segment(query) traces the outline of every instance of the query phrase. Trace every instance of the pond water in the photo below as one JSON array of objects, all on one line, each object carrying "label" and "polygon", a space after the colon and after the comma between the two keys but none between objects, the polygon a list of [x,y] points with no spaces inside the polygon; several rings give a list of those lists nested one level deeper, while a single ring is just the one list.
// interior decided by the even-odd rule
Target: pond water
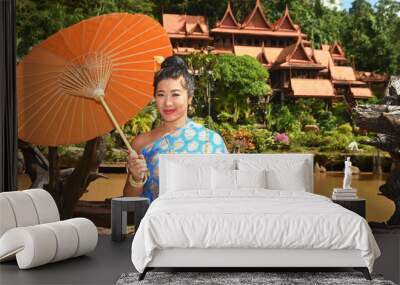
[{"label": "pond water", "polygon": [[[385,180],[387,176],[378,176],[371,173],[360,173],[362,174],[352,176],[352,187],[358,189],[358,196],[362,197],[366,199],[366,212],[368,221],[372,221],[383,222],[388,220],[394,211],[394,205],[392,201],[382,196],[378,195],[378,190],[380,185],[384,184]],[[122,192],[126,177],[126,174],[119,174],[107,173],[106,176],[110,179],[99,179],[93,182],[89,186],[89,191],[82,196],[81,200],[92,201],[102,201],[107,198],[122,196]],[[325,173],[318,173],[314,174],[314,193],[330,197],[333,188],[341,186],[343,178],[343,172],[329,172]],[[25,189],[29,187],[30,183],[29,177],[26,175],[19,175],[19,189]]]}]

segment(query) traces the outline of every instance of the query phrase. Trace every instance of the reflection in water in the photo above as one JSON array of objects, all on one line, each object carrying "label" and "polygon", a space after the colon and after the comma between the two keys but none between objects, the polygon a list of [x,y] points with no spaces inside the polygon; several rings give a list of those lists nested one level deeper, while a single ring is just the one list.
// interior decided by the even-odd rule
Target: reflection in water
[{"label": "reflection in water", "polygon": [[[382,196],[378,195],[380,186],[385,183],[386,175],[378,176],[371,173],[363,173],[358,175],[352,175],[352,187],[358,189],[358,196],[366,199],[366,217],[368,221],[372,221],[383,222],[388,220],[394,212],[394,205],[392,201]],[[343,177],[343,172],[330,172],[326,173],[318,173],[314,174],[314,193],[330,197],[333,188],[338,188],[342,187]]]},{"label": "reflection in water", "polygon": [[[377,176],[370,173],[362,173],[361,175],[352,175],[352,187],[358,189],[358,196],[366,199],[366,212],[368,221],[376,221],[380,222],[387,221],[394,212],[394,203],[386,198],[378,195],[379,186],[385,182],[386,176]],[[99,179],[91,183],[89,187],[89,191],[82,196],[81,200],[92,201],[102,201],[107,198],[122,196],[122,193],[126,178],[126,174],[111,174],[104,174],[110,179]],[[318,173],[314,175],[314,193],[330,197],[332,189],[336,187],[341,187],[343,179],[343,172],[330,172],[326,173]],[[27,175],[19,175],[19,189],[25,189],[29,187],[30,181]]]}]

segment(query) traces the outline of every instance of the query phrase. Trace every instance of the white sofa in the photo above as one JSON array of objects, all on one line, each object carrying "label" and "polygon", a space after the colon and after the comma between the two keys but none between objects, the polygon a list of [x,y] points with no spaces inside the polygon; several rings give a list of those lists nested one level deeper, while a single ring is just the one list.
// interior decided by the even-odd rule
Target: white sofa
[{"label": "white sofa", "polygon": [[83,218],[77,218],[61,221],[56,204],[50,194],[46,191],[42,189],[31,189],[23,191],[5,192],[0,193],[0,262],[16,259],[20,269],[27,269],[77,256],[83,255],[95,249],[98,238],[97,228],[90,220]]}]

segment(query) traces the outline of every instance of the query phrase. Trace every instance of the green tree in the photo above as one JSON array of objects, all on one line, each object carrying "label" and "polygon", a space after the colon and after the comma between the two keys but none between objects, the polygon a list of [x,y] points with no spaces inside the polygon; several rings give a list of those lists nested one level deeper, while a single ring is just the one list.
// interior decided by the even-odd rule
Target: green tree
[{"label": "green tree", "polygon": [[17,57],[20,58],[29,52],[30,48],[39,43],[58,31],[79,22],[80,21],[95,16],[115,12],[141,13],[151,15],[155,6],[151,0],[26,0],[22,1],[17,1],[16,10],[16,16]]},{"label": "green tree", "polygon": [[217,56],[212,54],[196,53],[198,54],[191,54],[185,58],[189,67],[195,74],[196,90],[195,95],[193,99],[193,106],[195,111],[194,116],[205,117],[209,115],[209,108],[211,104],[211,96],[214,80],[212,72],[217,61]]},{"label": "green tree", "polygon": [[379,0],[376,5],[376,11],[377,27],[378,33],[372,40],[372,44],[373,48],[376,52],[374,57],[371,57],[372,63],[376,71],[384,72],[391,74],[400,74],[400,2],[393,0]]},{"label": "green tree", "polygon": [[361,70],[384,72],[390,74],[395,74],[400,72],[400,19],[399,15],[400,11],[400,3],[394,0],[381,0],[377,2],[375,11],[369,3],[365,0],[355,0],[349,12],[349,20],[346,28],[343,34],[343,41],[349,56],[354,56],[356,64],[356,69]]},{"label": "green tree", "polygon": [[236,123],[237,121],[245,122],[249,121],[250,117],[255,106],[259,103],[259,99],[270,94],[270,86],[266,83],[269,76],[268,72],[255,58],[248,56],[242,56],[224,55],[217,57],[217,64],[215,64],[212,75],[215,81],[215,88],[214,92],[215,102],[215,108],[217,115],[223,112],[230,115],[230,120]]}]

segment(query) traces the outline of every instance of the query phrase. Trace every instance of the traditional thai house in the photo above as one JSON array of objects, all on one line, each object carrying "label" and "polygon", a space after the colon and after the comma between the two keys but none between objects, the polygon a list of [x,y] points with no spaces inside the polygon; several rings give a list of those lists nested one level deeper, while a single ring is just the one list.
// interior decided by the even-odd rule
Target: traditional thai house
[{"label": "traditional thai house", "polygon": [[330,46],[329,47],[329,51],[335,65],[339,65],[337,66],[343,65],[347,65],[349,64],[349,60],[345,57],[344,49],[336,42],[335,42]]},{"label": "traditional thai house", "polygon": [[375,94],[384,95],[386,87],[390,79],[388,75],[373,72],[361,71],[355,71],[356,79],[356,80],[360,81],[365,82],[372,91]]},{"label": "traditional thai house", "polygon": [[270,23],[266,18],[264,14],[259,0],[257,0],[254,8],[241,24],[237,22],[232,12],[229,2],[225,13],[223,17],[211,31],[211,33],[214,39],[215,53],[221,53],[232,52],[235,46],[250,46],[260,47],[264,46],[269,47],[286,47],[296,42],[299,37],[306,37],[306,35],[301,32],[299,27],[293,24],[289,14],[285,13],[275,26]]},{"label": "traditional thai house", "polygon": [[372,97],[372,93],[367,84],[364,82],[357,80],[355,75],[354,68],[350,64],[349,60],[345,56],[344,50],[339,43],[335,42],[331,45],[322,45],[322,50],[329,51],[329,54],[332,59],[329,66],[330,76],[333,84],[334,84],[337,96],[341,96],[349,101],[356,99],[368,99]]},{"label": "traditional thai house", "polygon": [[[293,98],[303,97],[308,98],[319,98],[329,101],[335,98],[367,99],[373,96],[366,83],[356,80],[353,68],[349,64],[342,47],[336,42],[331,45],[322,45],[321,49],[314,49],[311,42],[307,40],[307,35],[302,32],[300,26],[294,23],[287,5],[283,14],[276,22],[272,23],[266,18],[259,0],[256,0],[255,7],[240,24],[236,19],[229,2],[222,18],[211,30],[209,35],[206,28],[195,28],[204,32],[200,43],[200,32],[197,38],[187,32],[186,22],[201,22],[203,26],[207,26],[205,18],[200,16],[188,16],[163,14],[164,26],[169,34],[176,54],[187,54],[193,52],[203,51],[206,44],[212,44],[214,49],[208,49],[211,53],[222,54],[249,55],[257,59],[270,73],[270,84],[273,90],[274,94],[282,98],[288,97]],[[211,43],[210,34],[213,41]]]},{"label": "traditional thai house", "polygon": [[163,14],[163,26],[170,38],[173,48],[174,53],[180,55],[185,55],[196,52],[207,52],[207,48],[210,46],[212,39],[209,34],[208,24],[206,17],[202,16],[181,15],[173,14]]}]

